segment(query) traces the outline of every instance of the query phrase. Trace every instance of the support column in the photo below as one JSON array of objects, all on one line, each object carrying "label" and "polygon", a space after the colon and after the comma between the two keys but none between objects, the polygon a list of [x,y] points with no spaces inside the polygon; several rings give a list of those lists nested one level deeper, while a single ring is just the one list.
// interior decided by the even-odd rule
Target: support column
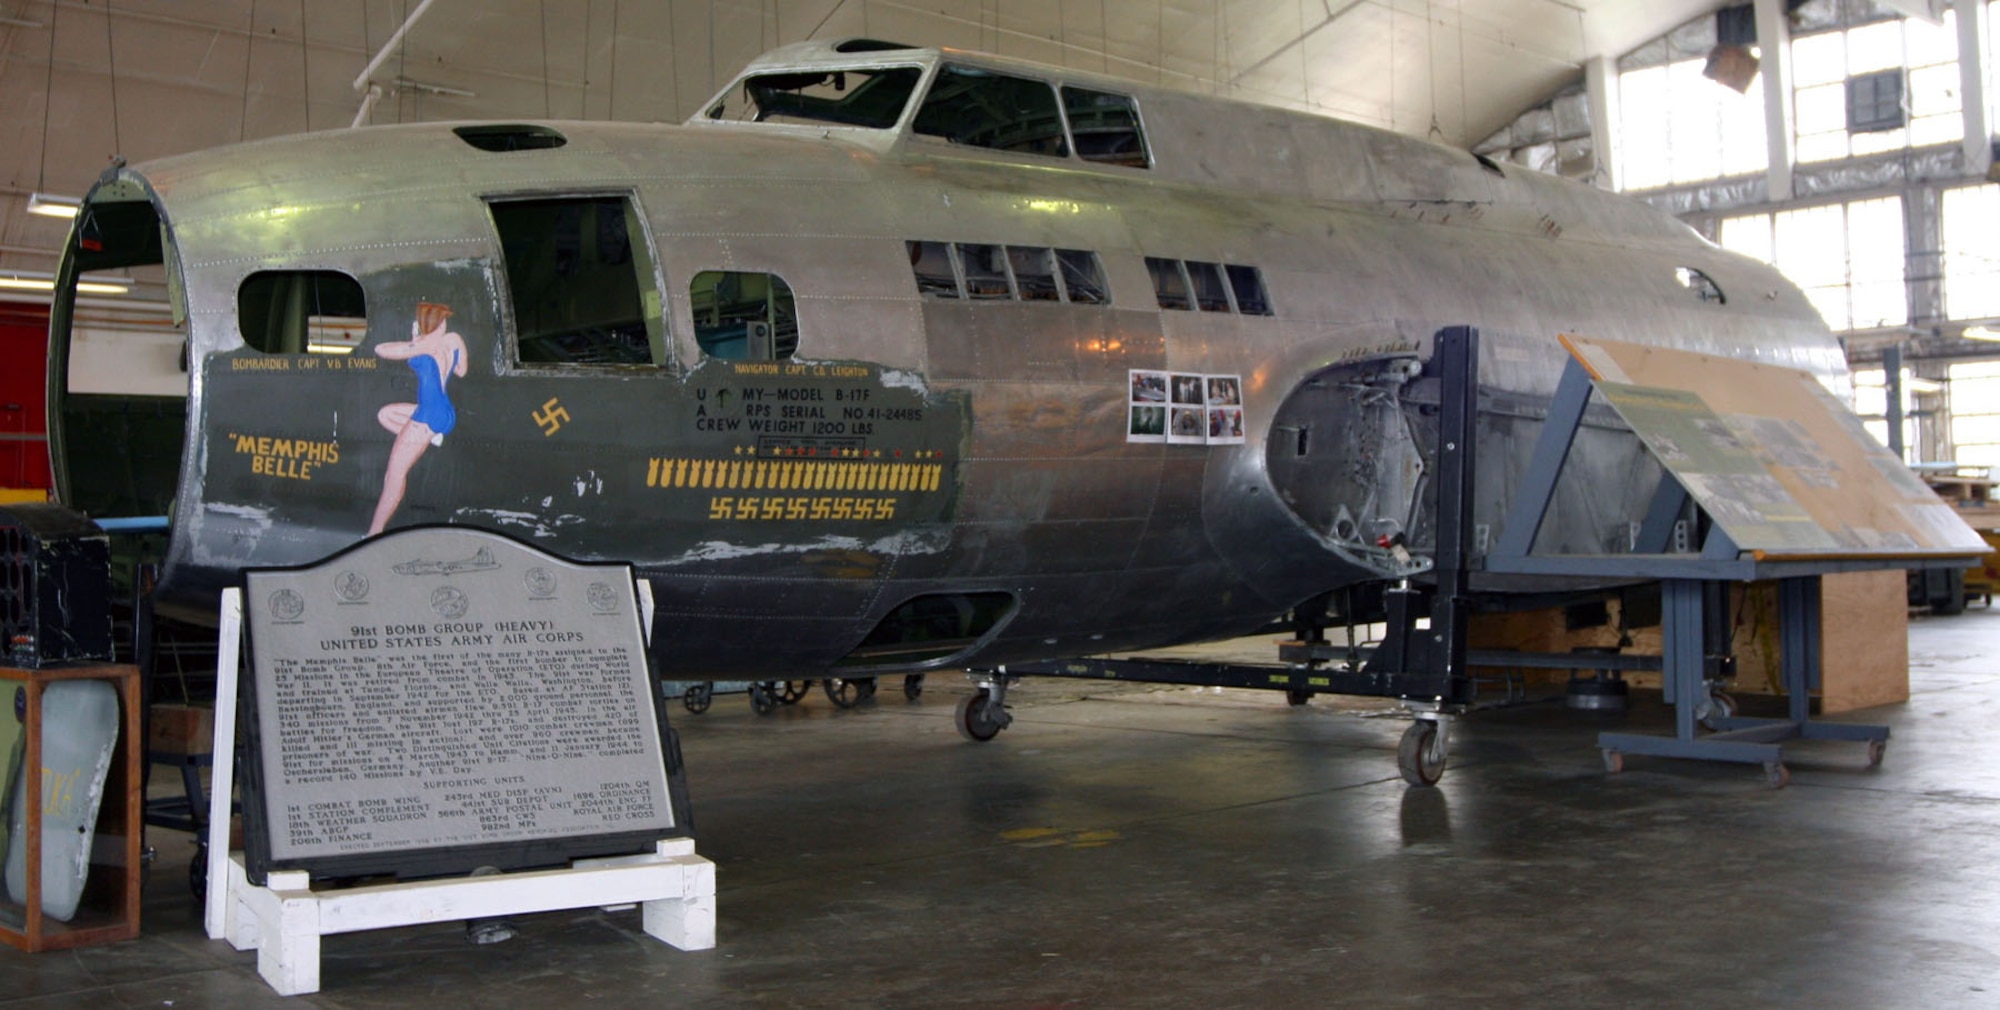
[{"label": "support column", "polygon": [[1966,174],[1984,178],[1992,167],[1991,117],[1989,113],[1985,65],[1987,58],[1986,38],[1988,29],[1985,0],[1954,0],[1959,48],[1960,91],[1964,121],[1963,149]]},{"label": "support column", "polygon": [[1754,11],[1763,79],[1768,157],[1767,178],[1767,198],[1771,203],[1789,199],[1793,194],[1794,137],[1789,59],[1789,30],[1784,0],[1754,0]]},{"label": "support column", "polygon": [[1896,459],[1906,461],[1908,457],[1904,437],[1904,413],[1903,408],[1904,388],[1902,380],[1902,349],[1900,345],[1884,347],[1882,354],[1885,389],[1885,410],[1888,440],[1887,446]]},{"label": "support column", "polygon": [[1622,137],[1620,110],[1619,78],[1614,57],[1602,56],[1592,57],[1586,64],[1586,89],[1592,136],[1592,147],[1597,169],[1593,182],[1600,187],[1613,191],[1619,190],[1620,155],[1619,144]]}]

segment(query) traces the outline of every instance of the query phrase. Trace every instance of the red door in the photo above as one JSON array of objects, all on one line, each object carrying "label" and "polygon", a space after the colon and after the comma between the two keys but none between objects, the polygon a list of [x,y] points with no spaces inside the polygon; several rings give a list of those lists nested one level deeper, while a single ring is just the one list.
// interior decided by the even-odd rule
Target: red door
[{"label": "red door", "polygon": [[13,489],[47,490],[51,481],[46,439],[45,372],[48,311],[45,306],[0,302],[0,496]]}]

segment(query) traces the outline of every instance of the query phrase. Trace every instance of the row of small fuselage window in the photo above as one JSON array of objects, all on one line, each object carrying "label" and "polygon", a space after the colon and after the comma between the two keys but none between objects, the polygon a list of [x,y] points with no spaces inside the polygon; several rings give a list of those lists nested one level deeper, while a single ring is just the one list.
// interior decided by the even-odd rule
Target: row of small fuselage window
[{"label": "row of small fuselage window", "polygon": [[[926,297],[942,299],[1045,301],[1106,306],[1111,301],[1097,254],[1090,251],[1021,246],[912,240],[906,244],[919,292]],[[1158,305],[1163,310],[1193,310],[1267,316],[1274,315],[1259,269],[1253,266],[1145,257]]]},{"label": "row of small fuselage window", "polygon": [[[571,319],[561,306],[575,306],[568,300],[542,298],[549,284],[563,284],[552,274],[531,268],[531,256],[507,272],[515,305],[559,306],[553,315],[546,311],[517,314],[518,352],[524,364],[657,364],[641,306],[638,275],[628,254],[608,258],[580,249],[566,280],[580,285],[601,274],[615,282],[615,293],[598,292],[588,319]],[[1086,305],[1111,304],[1100,259],[1090,251],[990,244],[910,241],[907,246],[919,293],[928,298],[974,301],[1037,301]],[[266,353],[300,352],[346,353],[365,338],[365,299],[356,280],[336,271],[264,271],[247,278],[239,293],[239,320],[247,344]],[[797,319],[792,289],[776,274],[710,271],[697,274],[689,286],[697,339],[705,356],[754,360],[790,357],[798,342]],[[1250,266],[1146,257],[1160,309],[1272,316],[1260,271]]]}]

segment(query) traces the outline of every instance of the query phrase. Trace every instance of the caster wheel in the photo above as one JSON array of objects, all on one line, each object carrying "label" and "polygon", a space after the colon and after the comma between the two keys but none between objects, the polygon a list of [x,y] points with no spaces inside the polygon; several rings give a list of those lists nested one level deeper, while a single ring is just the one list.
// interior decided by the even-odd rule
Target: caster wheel
[{"label": "caster wheel", "polygon": [[862,696],[858,681],[835,678],[821,680],[821,685],[826,695],[838,708],[847,709],[854,707],[861,700]]},{"label": "caster wheel", "polygon": [[873,699],[876,694],[878,685],[876,678],[870,677],[853,681],[857,688],[859,701],[867,701]]},{"label": "caster wheel", "polygon": [[1622,752],[1605,748],[1602,752],[1602,758],[1605,770],[1609,774],[1615,775],[1623,772],[1624,758]]},{"label": "caster wheel", "polygon": [[1735,718],[1739,713],[1739,704],[1732,695],[1718,690],[1711,692],[1709,712],[1700,721],[1703,728],[1713,732],[1720,728],[1723,720]]},{"label": "caster wheel", "polygon": [[681,699],[684,708],[692,714],[701,714],[710,708],[713,698],[713,682],[703,682],[686,687]]},{"label": "caster wheel", "polygon": [[907,701],[917,701],[921,696],[923,691],[924,675],[920,674],[905,675],[903,683],[903,692]]},{"label": "caster wheel", "polygon": [[1409,784],[1420,787],[1434,786],[1442,775],[1446,764],[1446,756],[1437,745],[1437,729],[1434,723],[1424,720],[1419,720],[1412,723],[1403,735],[1398,750],[1398,766],[1402,775]]},{"label": "caster wheel", "polygon": [[801,701],[810,691],[813,682],[807,680],[798,680],[780,682],[779,701],[785,705],[794,705]]},{"label": "caster wheel", "polygon": [[767,715],[777,710],[781,705],[778,682],[757,682],[750,685],[749,698],[754,711],[759,715]]},{"label": "caster wheel", "polygon": [[959,701],[956,709],[955,722],[961,735],[974,742],[987,742],[996,737],[1003,725],[988,712],[989,692],[983,689]]},{"label": "caster wheel", "polygon": [[1287,705],[1296,707],[1308,705],[1312,694],[1304,689],[1293,688],[1286,690],[1285,694]]},{"label": "caster wheel", "polygon": [[1877,767],[1882,763],[1886,750],[1886,740],[1872,740],[1868,742],[1867,753],[1867,762],[1869,767]]},{"label": "caster wheel", "polygon": [[1767,784],[1771,789],[1782,789],[1789,783],[1790,775],[1788,768],[1781,762],[1770,762],[1763,765]]}]

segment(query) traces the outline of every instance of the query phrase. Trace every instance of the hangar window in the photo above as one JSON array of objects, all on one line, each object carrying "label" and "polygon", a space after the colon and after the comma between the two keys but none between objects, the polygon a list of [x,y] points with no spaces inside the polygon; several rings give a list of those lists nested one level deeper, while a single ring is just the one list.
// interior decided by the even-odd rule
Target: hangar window
[{"label": "hangar window", "polygon": [[1225,270],[1229,279],[1237,308],[1240,314],[1269,316],[1273,313],[1260,271],[1256,267],[1237,265],[1226,265]]},{"label": "hangar window", "polygon": [[2000,185],[1988,184],[1947,189],[1943,194],[1940,221],[1943,254],[1944,302],[1947,318],[1957,320],[2000,319],[2000,234],[1992,225],[2000,219]]},{"label": "hangar window", "polygon": [[1160,308],[1172,310],[1187,310],[1192,308],[1186,280],[1182,273],[1179,261],[1155,257],[1146,257],[1145,262],[1155,288],[1157,302]]},{"label": "hangar window", "polygon": [[1908,322],[1904,221],[1901,198],[1894,196],[1726,218],[1720,222],[1719,245],[1770,263],[1801,288],[1830,328],[1839,331],[1903,325]]},{"label": "hangar window", "polygon": [[765,361],[789,359],[797,352],[798,326],[794,296],[788,284],[775,274],[725,271],[708,271],[697,274],[690,284],[690,298],[697,342],[704,356],[730,360]]},{"label": "hangar window", "polygon": [[1868,4],[1837,13],[1825,23],[1836,30],[1800,32],[1791,41],[1791,55],[1796,156],[1799,162],[1820,162],[1956,141],[1963,136],[1956,14],[1946,3],[1937,24],[1921,18],[1880,18],[1883,11]]},{"label": "hangar window", "polygon": [[1061,269],[1061,274],[1068,302],[1084,304],[1107,304],[1109,299],[1101,265],[1095,253],[1087,251],[1058,249],[1055,254]]},{"label": "hangar window", "polygon": [[264,271],[251,274],[238,289],[238,316],[241,335],[248,346],[263,353],[307,353],[348,355],[366,338],[366,308],[362,288],[353,277],[334,271]]},{"label": "hangar window", "polygon": [[1014,296],[1009,282],[1006,258],[1000,245],[959,244],[956,249],[962,266],[966,293],[969,298],[976,300],[1007,299]]},{"label": "hangar window", "polygon": [[960,144],[1026,154],[1067,157],[1069,149],[1053,89],[1045,82],[961,66],[947,65],[940,70],[914,120],[914,133],[939,137]]},{"label": "hangar window", "polygon": [[1150,162],[1134,100],[1130,96],[1067,86],[1060,89],[1077,155],[1084,160],[1146,169]]},{"label": "hangar window", "polygon": [[617,195],[576,198],[495,202],[489,206],[502,245],[515,329],[517,362],[524,364],[655,365],[665,362],[665,332],[656,288],[641,281],[654,276],[643,228],[629,199]]},{"label": "hangar window", "polygon": [[928,241],[908,241],[906,245],[920,295],[937,298],[958,299],[961,294],[948,243]]}]

